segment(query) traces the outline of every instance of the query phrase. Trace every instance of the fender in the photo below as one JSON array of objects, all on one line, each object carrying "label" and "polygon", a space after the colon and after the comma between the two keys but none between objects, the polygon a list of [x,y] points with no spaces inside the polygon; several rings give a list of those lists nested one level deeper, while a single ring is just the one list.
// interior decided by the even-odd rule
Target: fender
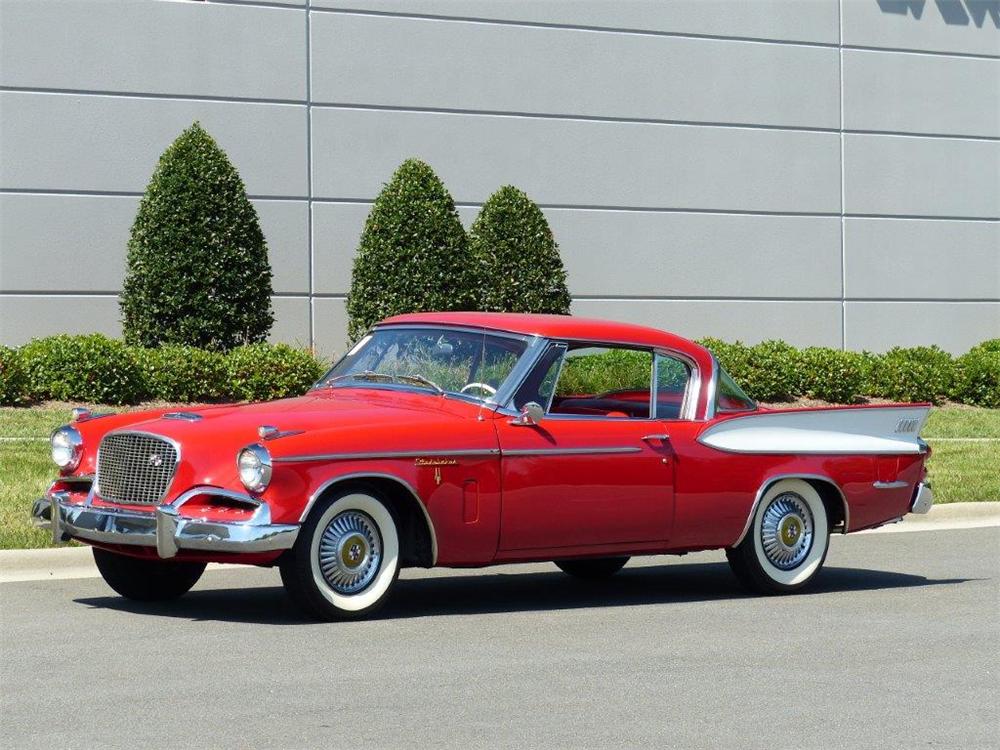
[{"label": "fender", "polygon": [[746,536],[752,525],[754,516],[761,500],[768,489],[776,482],[787,479],[798,479],[820,481],[830,485],[837,491],[843,505],[844,519],[843,534],[848,533],[850,515],[849,506],[843,492],[833,479],[828,476],[808,473],[788,473],[768,477],[761,485],[757,492],[753,503],[750,508],[746,522],[739,536],[731,546],[738,546]]}]

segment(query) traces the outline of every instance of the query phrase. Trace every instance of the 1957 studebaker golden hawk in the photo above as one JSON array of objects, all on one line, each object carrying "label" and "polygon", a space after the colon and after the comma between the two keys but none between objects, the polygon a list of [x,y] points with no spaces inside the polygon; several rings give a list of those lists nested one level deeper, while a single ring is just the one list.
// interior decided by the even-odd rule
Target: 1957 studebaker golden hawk
[{"label": "1957 studebaker golden hawk", "polygon": [[932,502],[924,465],[930,449],[918,436],[930,408],[918,405],[769,410],[759,407],[741,391],[708,350],[688,340],[646,327],[573,317],[472,313],[426,313],[393,317],[374,327],[305,396],[265,403],[98,415],[82,411],[52,435],[52,454],[60,475],[32,510],[37,524],[51,527],[55,541],[75,539],[92,545],[97,566],[108,584],[124,597],[155,601],[180,596],[193,586],[209,561],[278,566],[289,595],[310,615],[326,619],[363,616],[384,602],[403,566],[476,566],[523,561],[552,561],[570,575],[591,579],[616,573],[631,556],[723,549],[737,578],[750,589],[769,594],[796,591],[813,579],[825,561],[831,531],[852,532],[928,511]]}]

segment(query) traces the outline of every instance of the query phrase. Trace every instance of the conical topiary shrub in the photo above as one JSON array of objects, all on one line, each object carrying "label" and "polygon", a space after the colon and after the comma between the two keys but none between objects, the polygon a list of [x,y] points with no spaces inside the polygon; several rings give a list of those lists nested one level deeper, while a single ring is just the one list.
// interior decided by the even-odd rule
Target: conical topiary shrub
[{"label": "conical topiary shrub", "polygon": [[148,347],[168,343],[223,350],[265,339],[273,321],[271,302],[272,284],[266,244],[256,213],[237,170],[211,136],[197,122],[183,132],[162,155],[141,201],[128,244],[128,267],[120,303],[126,341]]},{"label": "conical topiary shrub", "polygon": [[513,186],[503,186],[488,198],[470,229],[470,249],[477,262],[482,283],[479,299],[481,310],[492,311],[569,314],[571,299],[566,283],[566,275],[553,234],[542,211],[525,193]]},{"label": "conical topiary shrub", "polygon": [[351,287],[347,301],[349,338],[356,340],[375,322],[395,314],[418,311],[470,309],[473,305],[476,282],[465,234],[452,198],[441,181],[427,164],[417,159],[409,159],[400,166],[377,197],[367,218],[353,266]]}]

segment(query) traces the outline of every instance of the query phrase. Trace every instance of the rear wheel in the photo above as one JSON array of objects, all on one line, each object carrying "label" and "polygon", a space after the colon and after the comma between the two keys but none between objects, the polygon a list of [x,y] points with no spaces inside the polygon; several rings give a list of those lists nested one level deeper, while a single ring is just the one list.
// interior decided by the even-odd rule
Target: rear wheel
[{"label": "rear wheel", "polygon": [[564,572],[575,577],[583,579],[598,579],[610,577],[624,567],[630,557],[610,557],[608,558],[573,559],[555,561],[556,565]]},{"label": "rear wheel", "polygon": [[399,573],[399,539],[396,520],[375,492],[358,489],[347,489],[318,501],[302,527],[291,553],[279,563],[282,581],[293,601],[308,614],[321,620],[337,620],[363,617],[372,613],[385,602]]},{"label": "rear wheel", "polygon": [[803,479],[787,479],[777,482],[768,489],[757,506],[750,529],[740,544],[726,551],[731,569],[744,586],[758,593],[771,594],[789,593],[801,589],[811,581],[822,567],[829,547],[829,525],[825,507],[817,491]]},{"label": "rear wheel", "polygon": [[94,547],[93,556],[99,571],[106,582],[112,589],[125,598],[140,601],[163,601],[177,598],[189,591],[200,578],[206,567],[205,563],[166,561],[130,557]]}]

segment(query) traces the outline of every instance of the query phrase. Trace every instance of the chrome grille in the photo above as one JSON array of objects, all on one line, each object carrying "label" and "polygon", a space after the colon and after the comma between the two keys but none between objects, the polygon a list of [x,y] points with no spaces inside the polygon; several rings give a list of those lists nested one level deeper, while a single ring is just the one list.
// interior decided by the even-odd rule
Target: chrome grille
[{"label": "chrome grille", "polygon": [[166,439],[144,433],[120,432],[106,435],[101,442],[98,455],[97,478],[98,493],[105,500],[122,503],[159,503],[166,495],[178,461],[178,452],[174,445]]}]

